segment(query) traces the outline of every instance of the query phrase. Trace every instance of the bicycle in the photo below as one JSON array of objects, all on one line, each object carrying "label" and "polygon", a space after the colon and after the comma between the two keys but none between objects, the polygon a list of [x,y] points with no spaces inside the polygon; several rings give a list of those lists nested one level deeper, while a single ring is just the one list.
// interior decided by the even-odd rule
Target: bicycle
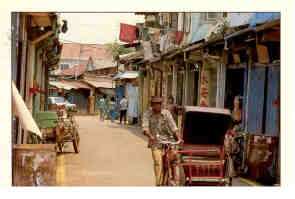
[{"label": "bicycle", "polygon": [[174,168],[176,168],[176,164],[171,162],[175,160],[175,157],[171,157],[171,156],[175,156],[177,154],[173,154],[172,147],[172,146],[176,146],[180,144],[180,141],[172,141],[163,136],[157,135],[156,138],[156,143],[162,144],[163,146],[163,153],[164,151],[163,158],[163,180],[161,185],[164,186],[177,186],[176,179],[175,172]]}]

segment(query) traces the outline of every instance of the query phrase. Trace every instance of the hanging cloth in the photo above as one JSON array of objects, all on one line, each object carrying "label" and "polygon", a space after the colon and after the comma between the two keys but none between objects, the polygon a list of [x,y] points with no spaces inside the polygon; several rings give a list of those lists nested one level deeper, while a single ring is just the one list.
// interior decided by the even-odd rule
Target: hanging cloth
[{"label": "hanging cloth", "polygon": [[145,60],[149,60],[154,58],[152,51],[151,42],[149,41],[143,41],[142,43],[144,51],[144,58]]},{"label": "hanging cloth", "polygon": [[190,32],[191,22],[191,13],[186,13],[184,14],[185,20],[185,24],[184,31],[185,33],[189,33]]},{"label": "hanging cloth", "polygon": [[178,16],[178,29],[176,30],[181,31],[183,31],[183,26],[184,22],[183,24],[184,20],[183,22],[184,18],[184,13],[179,13]]},{"label": "hanging cloth", "polygon": [[182,42],[183,36],[183,31],[176,31],[175,34],[175,38],[174,43],[176,44],[180,44],[181,40]]},{"label": "hanging cloth", "polygon": [[119,40],[125,42],[132,44],[136,38],[136,29],[137,27],[135,26],[121,23],[120,26],[120,31]]}]

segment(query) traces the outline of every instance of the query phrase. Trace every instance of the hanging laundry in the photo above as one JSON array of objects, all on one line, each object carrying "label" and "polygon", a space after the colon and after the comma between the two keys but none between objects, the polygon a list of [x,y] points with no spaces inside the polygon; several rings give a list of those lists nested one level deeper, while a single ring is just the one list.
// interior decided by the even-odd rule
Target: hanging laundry
[{"label": "hanging laundry", "polygon": [[164,35],[160,37],[160,51],[163,52],[164,50],[165,43],[166,37],[166,35]]},{"label": "hanging laundry", "polygon": [[153,39],[156,41],[159,41],[160,39],[160,29],[156,28],[149,28],[149,34],[153,35]]},{"label": "hanging laundry", "polygon": [[119,40],[125,42],[132,44],[136,38],[136,26],[125,24],[121,23],[120,26],[120,33]]},{"label": "hanging laundry", "polygon": [[159,23],[161,26],[164,25],[163,14],[164,13],[159,13]]},{"label": "hanging laundry", "polygon": [[175,38],[174,43],[176,44],[180,44],[183,38],[183,31],[176,31],[175,34]]},{"label": "hanging laundry", "polygon": [[159,57],[161,53],[160,50],[160,46],[159,42],[152,40],[151,43],[152,53],[154,57]]},{"label": "hanging laundry", "polygon": [[189,33],[190,32],[191,22],[191,13],[185,13],[184,15],[185,19],[185,23],[184,30],[185,33]]},{"label": "hanging laundry", "polygon": [[139,97],[138,88],[133,86],[132,84],[128,83],[127,83],[126,87],[126,91],[128,102],[128,106],[127,115],[128,117],[132,117],[134,118],[138,117],[138,106],[139,100],[138,102]]},{"label": "hanging laundry", "polygon": [[178,29],[176,30],[180,31],[183,31],[184,19],[184,13],[179,13],[178,16]]},{"label": "hanging laundry", "polygon": [[150,32],[149,28],[144,27],[141,32],[141,39],[144,41],[150,41],[152,38],[150,34]]},{"label": "hanging laundry", "polygon": [[162,53],[167,51],[168,50],[170,46],[170,42],[168,34],[163,35],[160,39],[160,50]]},{"label": "hanging laundry", "polygon": [[142,44],[144,51],[144,58],[145,60],[149,60],[154,58],[152,51],[151,42],[149,41],[143,41]]}]

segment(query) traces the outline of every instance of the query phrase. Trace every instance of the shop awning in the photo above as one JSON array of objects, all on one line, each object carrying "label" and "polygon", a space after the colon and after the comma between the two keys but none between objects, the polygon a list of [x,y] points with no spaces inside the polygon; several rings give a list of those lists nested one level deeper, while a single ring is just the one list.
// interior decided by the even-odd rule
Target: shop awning
[{"label": "shop awning", "polygon": [[133,79],[138,77],[139,76],[139,72],[137,71],[125,71],[127,72],[119,73],[115,76],[114,75],[113,80],[120,79]]},{"label": "shop awning", "polygon": [[85,89],[90,89],[91,87],[87,85],[87,84],[80,81],[73,81],[61,80],[61,83],[63,83],[73,86],[78,88],[76,89],[82,89],[80,88]]},{"label": "shop awning", "polygon": [[95,87],[96,88],[115,88],[115,85],[113,83],[113,82],[104,81],[106,82],[100,81],[84,80],[83,81]]},{"label": "shop awning", "polygon": [[30,111],[28,109],[18,91],[13,81],[12,84],[12,101],[13,115],[18,117],[24,130],[26,130],[36,134],[41,137],[42,135],[35,121],[32,116]]},{"label": "shop awning", "polygon": [[66,90],[77,89],[77,87],[72,85],[60,82],[54,82],[50,81],[49,84],[58,88],[65,89]]}]

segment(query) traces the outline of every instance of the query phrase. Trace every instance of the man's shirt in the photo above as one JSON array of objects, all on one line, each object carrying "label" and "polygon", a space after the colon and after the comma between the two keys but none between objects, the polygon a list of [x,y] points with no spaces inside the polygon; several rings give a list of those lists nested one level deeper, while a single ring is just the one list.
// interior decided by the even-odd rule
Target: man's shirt
[{"label": "man's shirt", "polygon": [[[152,135],[156,138],[157,136],[158,135],[163,136],[174,141],[174,132],[178,130],[178,129],[173,118],[171,114],[168,110],[164,109],[161,110],[161,114],[158,115],[154,114],[152,110],[148,110],[144,113],[142,125],[143,131],[150,131]],[[155,143],[150,143],[149,141],[148,145],[149,149],[151,147],[161,147],[161,144]]]}]

